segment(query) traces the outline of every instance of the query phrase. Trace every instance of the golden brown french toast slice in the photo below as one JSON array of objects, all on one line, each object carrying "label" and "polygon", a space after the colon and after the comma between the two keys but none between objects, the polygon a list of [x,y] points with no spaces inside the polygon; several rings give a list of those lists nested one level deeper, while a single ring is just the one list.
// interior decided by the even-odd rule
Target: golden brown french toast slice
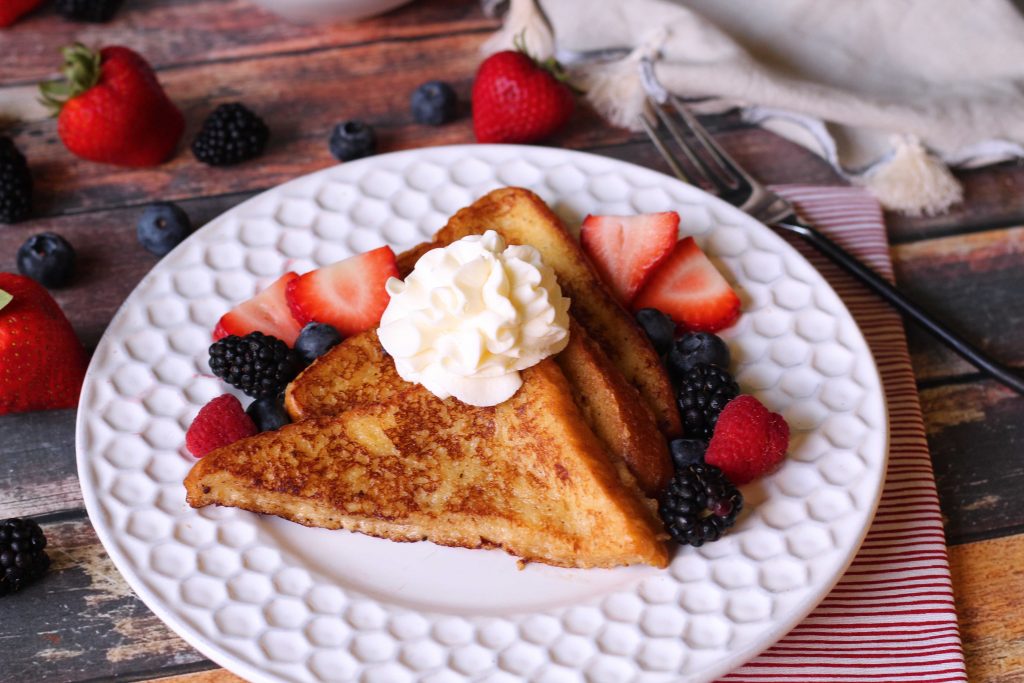
[{"label": "golden brown french toast slice", "polygon": [[564,294],[572,299],[571,313],[632,385],[636,388],[654,415],[658,426],[666,437],[682,435],[682,427],[671,384],[658,356],[643,331],[602,282],[577,242],[543,200],[531,191],[511,187],[495,190],[455,214],[444,227],[435,234],[432,242],[422,244],[398,256],[398,268],[403,277],[409,273],[421,255],[430,249],[443,246],[471,234],[480,234],[489,229],[496,230],[508,243],[531,245],[539,250],[545,263],[554,270]]},{"label": "golden brown french toast slice", "polygon": [[663,568],[668,560],[660,525],[637,489],[624,486],[605,451],[580,416],[566,379],[550,358],[523,372],[524,384],[512,398],[495,407],[477,408],[452,399],[441,400],[414,384],[382,403],[371,403],[327,417],[306,420],[242,440],[208,454],[195,465],[185,480],[189,504],[196,508],[215,503],[278,516],[309,526],[348,530],[399,541],[429,540],[442,545],[472,548],[499,547],[526,560],[567,567],[611,567],[644,563]]},{"label": "golden brown french toast slice", "polygon": [[[570,328],[569,344],[555,359],[569,381],[572,396],[586,422],[616,461],[624,463],[644,491],[653,496],[661,492],[672,475],[672,467],[666,444],[650,412],[637,393],[580,326],[573,321]],[[412,386],[398,375],[393,362],[381,346],[374,331],[368,331],[347,339],[320,358],[291,383],[286,391],[285,406],[294,421],[332,415],[367,403],[384,402]]]}]

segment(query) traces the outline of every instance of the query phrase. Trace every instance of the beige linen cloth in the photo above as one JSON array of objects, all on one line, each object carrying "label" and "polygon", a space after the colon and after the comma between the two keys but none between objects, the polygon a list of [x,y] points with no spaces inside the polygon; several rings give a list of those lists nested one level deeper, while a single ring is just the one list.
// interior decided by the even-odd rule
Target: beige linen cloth
[{"label": "beige linen cloth", "polygon": [[914,214],[942,212],[961,198],[961,187],[945,166],[977,166],[1024,155],[1024,14],[1009,0],[512,0],[504,28],[485,45],[485,51],[505,50],[520,33],[535,57],[553,56],[575,63],[593,51],[625,47],[633,50],[629,57],[611,62],[581,64],[576,72],[589,100],[612,124],[635,129],[644,101],[638,66],[643,55],[655,58],[655,75],[668,90],[682,96],[712,98],[698,106],[704,112],[740,107],[745,119],[770,129],[817,152],[853,181],[866,185],[886,207]]}]

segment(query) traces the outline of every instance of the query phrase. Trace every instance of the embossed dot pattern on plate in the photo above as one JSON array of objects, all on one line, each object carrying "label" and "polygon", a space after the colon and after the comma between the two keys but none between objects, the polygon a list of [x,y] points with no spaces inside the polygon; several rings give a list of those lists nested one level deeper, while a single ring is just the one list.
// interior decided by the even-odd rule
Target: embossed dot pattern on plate
[{"label": "embossed dot pattern on plate", "polygon": [[[253,681],[610,681],[710,681],[778,639],[824,595],[845,567],[870,521],[885,466],[886,420],[877,373],[862,337],[838,298],[806,261],[770,231],[727,205],[669,177],[611,159],[557,149],[480,145],[420,150],[372,157],[302,177],[244,203],[199,230],[156,266],[115,316],[93,359],[78,416],[77,447],[84,498],[100,538],[129,583],[159,616],[211,658]],[[586,572],[531,566],[521,571],[501,552],[436,548],[427,544],[395,544],[339,532],[315,531],[232,509],[190,509],[180,482],[193,461],[183,448],[184,428],[207,400],[230,389],[211,377],[205,357],[211,326],[224,311],[270,282],[286,268],[300,272],[389,242],[398,251],[428,238],[455,211],[491,189],[512,183],[533,188],[571,225],[588,213],[678,210],[683,234],[692,234],[743,295],[744,317],[727,333],[741,384],[790,421],[794,431],[790,459],[777,473],[745,490],[750,504],[728,537],[707,547],[680,549],[665,572],[646,568]],[[410,590],[406,583],[429,587],[446,576],[450,590]],[[342,551],[348,547],[367,553],[364,561]]]}]

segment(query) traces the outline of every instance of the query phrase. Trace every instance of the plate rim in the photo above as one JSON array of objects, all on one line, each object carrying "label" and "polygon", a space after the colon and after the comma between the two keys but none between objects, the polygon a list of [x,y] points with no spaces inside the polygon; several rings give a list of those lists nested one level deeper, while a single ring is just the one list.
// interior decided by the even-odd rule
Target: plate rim
[{"label": "plate rim", "polygon": [[[338,167],[355,165],[371,167],[382,159],[475,150],[485,153],[492,148],[530,153],[539,151],[561,155],[591,157],[612,165],[629,167],[685,185],[703,195],[703,199],[729,215],[741,216],[743,221],[756,225],[818,274],[853,322],[854,330],[866,350],[872,377],[877,380],[884,429],[878,471],[870,504],[865,506],[865,517],[855,541],[848,546],[836,572],[814,590],[795,608],[791,609],[789,619],[773,621],[769,630],[774,635],[740,650],[732,650],[724,661],[679,679],[685,681],[711,681],[739,668],[780,641],[821,603],[843,577],[858,553],[872,525],[886,480],[891,442],[891,423],[885,390],[875,357],[860,326],[845,303],[817,267],[766,225],[699,187],[689,185],[665,173],[633,162],[580,150],[531,145],[495,144],[455,144],[394,151],[340,164],[331,165],[296,177],[268,188],[225,210],[194,231],[167,256],[185,248],[193,237],[215,225],[229,215],[239,212],[290,185],[302,183],[317,175],[326,175]],[[85,416],[89,411],[81,403],[76,411],[75,434],[76,468],[85,507],[94,531],[118,572],[145,605],[172,631],[214,663],[255,683],[279,683],[290,679],[256,667],[204,635],[183,616],[170,610],[164,599],[146,585],[132,561],[126,557],[99,501],[99,491],[89,472],[89,460],[83,445],[87,423]],[[96,359],[115,326],[137,294],[155,277],[154,273],[163,262],[161,258],[139,281],[118,307],[97,344],[85,375],[81,397],[84,402],[87,387],[98,372]]]}]

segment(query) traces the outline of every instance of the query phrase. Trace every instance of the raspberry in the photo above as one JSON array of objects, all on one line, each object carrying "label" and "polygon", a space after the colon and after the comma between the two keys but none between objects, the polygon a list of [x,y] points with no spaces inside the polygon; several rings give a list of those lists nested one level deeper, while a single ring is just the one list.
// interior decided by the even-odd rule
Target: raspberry
[{"label": "raspberry", "polygon": [[789,426],[781,415],[770,412],[753,396],[741,396],[729,402],[718,418],[714,433],[705,455],[705,462],[721,469],[730,480],[737,484],[748,483],[775,470],[784,459],[789,440]]},{"label": "raspberry", "polygon": [[225,394],[211,400],[199,412],[186,433],[186,447],[195,457],[202,457],[216,449],[230,444],[240,439],[256,434],[258,430],[252,419],[246,414],[237,398],[232,395]]}]

